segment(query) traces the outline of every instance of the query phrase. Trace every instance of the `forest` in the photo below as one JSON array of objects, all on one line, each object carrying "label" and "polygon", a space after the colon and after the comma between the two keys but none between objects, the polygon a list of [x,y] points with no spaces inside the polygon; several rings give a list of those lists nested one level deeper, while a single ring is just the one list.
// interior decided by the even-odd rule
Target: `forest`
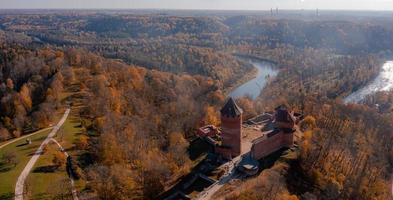
[{"label": "forest", "polygon": [[[192,16],[156,14],[103,13],[90,11],[68,12],[63,10],[58,14],[49,13],[37,14],[16,14],[0,13],[0,141],[6,141],[49,126],[54,123],[51,114],[65,105],[78,106],[77,112],[83,131],[82,136],[87,142],[83,145],[74,144],[85,151],[77,160],[81,178],[89,182],[83,191],[79,191],[81,199],[93,196],[102,199],[155,199],[190,172],[198,163],[190,157],[189,148],[198,127],[209,124],[219,125],[219,110],[227,97],[229,90],[253,76],[253,67],[240,59],[237,55],[246,55],[274,62],[279,75],[270,81],[256,100],[244,98],[236,100],[244,112],[244,120],[283,104],[306,116],[300,126],[305,138],[298,145],[299,152],[293,157],[285,155],[274,163],[272,167],[249,179],[232,183],[217,193],[216,199],[262,199],[266,200],[303,199],[392,199],[389,189],[393,167],[393,134],[393,92],[379,92],[366,97],[360,104],[345,104],[343,100],[346,96],[368,84],[378,75],[384,62],[392,53],[393,31],[391,17],[341,18],[333,16],[309,20],[299,17],[273,17],[269,15],[214,15]],[[72,94],[63,100],[64,93]]]},{"label": "forest", "polygon": [[32,51],[16,46],[6,46],[2,45],[0,55],[1,59],[0,64],[0,100],[0,141],[20,136],[38,129],[46,127],[51,123],[50,113],[57,109],[59,105],[59,96],[62,91],[62,77],[56,73],[64,66],[64,56],[63,52],[46,49]]}]

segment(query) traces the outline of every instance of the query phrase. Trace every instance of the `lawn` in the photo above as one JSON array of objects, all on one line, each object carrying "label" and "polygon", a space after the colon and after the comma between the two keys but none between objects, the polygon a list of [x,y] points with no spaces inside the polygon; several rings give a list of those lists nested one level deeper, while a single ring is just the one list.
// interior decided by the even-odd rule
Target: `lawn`
[{"label": "lawn", "polygon": [[51,130],[47,130],[30,137],[32,143],[26,146],[26,140],[24,139],[8,145],[1,149],[0,150],[0,155],[2,155],[6,152],[14,152],[18,161],[19,161],[15,167],[10,165],[0,164],[0,200],[8,199],[12,199],[14,194],[14,188],[18,177],[30,159],[32,154],[37,150],[40,145],[45,139]]},{"label": "lawn", "polygon": [[[68,176],[66,172],[64,167],[60,169],[54,170],[52,162],[53,156],[54,153],[60,151],[57,145],[53,143],[50,143],[47,148],[47,152],[39,158],[36,164],[33,168],[33,172],[29,174],[28,181],[30,186],[31,194],[32,199],[51,199],[50,192],[59,188],[53,186],[58,183],[62,179],[66,179],[68,182]],[[62,145],[66,152],[73,156],[78,154],[78,151],[74,147],[74,143],[76,139],[80,136],[81,132],[81,127],[80,120],[76,117],[75,112],[77,111],[71,111],[71,113],[66,121],[62,127],[58,132],[54,138]],[[76,181],[75,183],[78,191],[85,186],[84,185],[83,181]]]},{"label": "lawn", "polygon": [[[25,145],[27,138],[8,145],[0,149],[0,157],[6,152],[14,152],[18,161],[17,166],[7,165],[0,162],[0,200],[13,199],[15,186],[18,177],[30,159],[32,154],[34,153],[45,139],[51,130],[51,129],[40,132],[30,137],[29,137],[32,141],[30,145]],[[60,179],[68,179],[68,176],[64,168],[52,171],[52,164],[53,154],[59,150],[58,146],[52,142],[46,147],[46,152],[42,155],[40,157],[27,178],[27,186],[31,199],[50,199],[48,192],[48,188],[53,189],[53,185]],[[82,131],[81,126],[80,119],[77,117],[78,109],[81,106],[78,98],[72,98],[74,91],[64,92],[62,98],[64,102],[69,101],[74,101],[74,104],[70,114],[66,121],[56,135],[55,138],[71,156],[80,154],[74,147],[74,142],[80,135]],[[60,109],[58,114],[54,114],[54,124],[58,123],[58,121],[64,113],[64,109]],[[80,191],[85,185],[84,181],[80,180],[75,182],[76,189]],[[4,142],[0,144],[6,144]]]}]

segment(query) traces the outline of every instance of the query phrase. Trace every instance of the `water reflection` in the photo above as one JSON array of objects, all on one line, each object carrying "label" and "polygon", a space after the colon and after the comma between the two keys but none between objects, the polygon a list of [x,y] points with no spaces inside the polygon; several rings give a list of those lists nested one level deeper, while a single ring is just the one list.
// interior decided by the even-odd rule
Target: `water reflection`
[{"label": "water reflection", "polygon": [[368,85],[353,93],[344,99],[345,103],[358,103],[366,97],[366,96],[379,91],[388,91],[393,90],[393,61],[388,61],[383,65],[382,70],[375,80]]},{"label": "water reflection", "polygon": [[265,86],[267,83],[269,79],[274,77],[278,74],[277,70],[273,69],[273,64],[268,62],[263,61],[251,60],[247,60],[258,70],[256,78],[253,79],[245,83],[237,88],[228,95],[232,97],[237,98],[247,96],[248,96],[255,100],[260,94],[262,90]]}]

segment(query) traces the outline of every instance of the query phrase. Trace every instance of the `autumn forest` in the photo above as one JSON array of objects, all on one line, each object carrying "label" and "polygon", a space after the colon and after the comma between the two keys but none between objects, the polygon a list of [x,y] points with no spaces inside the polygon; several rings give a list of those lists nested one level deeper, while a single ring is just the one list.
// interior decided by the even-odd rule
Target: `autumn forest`
[{"label": "autumn forest", "polygon": [[[345,98],[371,83],[379,76],[382,67],[393,55],[393,18],[390,14],[356,13],[351,14],[327,12],[316,17],[311,11],[301,15],[285,12],[279,14],[246,12],[234,13],[229,12],[175,11],[98,11],[90,10],[68,11],[22,11],[0,10],[0,173],[16,170],[24,162],[16,150],[2,151],[1,145],[57,124],[65,109],[70,108],[74,126],[78,131],[65,149],[72,152],[69,159],[55,153],[52,161],[51,149],[43,151],[42,159],[46,153],[56,168],[54,173],[67,173],[75,179],[79,199],[123,200],[128,199],[162,199],[193,172],[204,159],[209,159],[209,148],[202,147],[196,133],[199,127],[210,124],[220,126],[220,110],[231,91],[254,77],[257,71],[244,57],[270,62],[278,72],[277,77],[271,77],[256,100],[246,96],[235,100],[243,110],[243,122],[282,104],[305,116],[298,126],[302,136],[290,150],[284,151],[267,167],[254,176],[229,182],[214,194],[213,199],[289,200],[340,199],[392,199],[393,149],[393,93],[389,90],[370,93],[359,102],[346,102]],[[74,199],[70,191],[46,192],[41,199]],[[0,184],[0,199],[11,199],[18,174],[11,184],[11,192]],[[37,199],[32,186],[25,189],[27,199]]]}]

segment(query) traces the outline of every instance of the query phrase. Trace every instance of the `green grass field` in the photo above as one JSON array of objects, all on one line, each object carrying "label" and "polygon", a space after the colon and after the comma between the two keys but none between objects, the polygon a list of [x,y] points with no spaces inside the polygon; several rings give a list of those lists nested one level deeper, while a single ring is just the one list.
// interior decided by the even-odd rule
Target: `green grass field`
[{"label": "green grass field", "polygon": [[[30,186],[31,194],[31,199],[51,199],[50,193],[57,189],[54,185],[58,183],[62,179],[67,179],[68,181],[68,176],[66,172],[64,167],[60,169],[53,170],[53,166],[52,161],[54,153],[60,151],[57,145],[53,143],[50,143],[47,148],[47,152],[39,158],[36,164],[33,168],[33,171],[29,174],[28,181]],[[75,116],[72,110],[71,113],[66,121],[62,127],[58,132],[55,137],[55,138],[63,147],[68,154],[73,155],[77,155],[78,151],[74,147],[74,143],[76,139],[80,136],[81,132],[81,127],[80,120]],[[78,190],[83,187],[83,181],[76,181],[75,183]]]},{"label": "green grass field", "polygon": [[[6,152],[14,152],[19,163],[15,166],[7,165],[0,162],[0,200],[13,199],[15,186],[18,177],[30,159],[32,155],[38,148],[52,129],[41,131],[41,132],[29,137],[32,141],[30,145],[25,145],[27,139],[22,139],[14,143],[8,145],[0,149],[0,157]],[[40,156],[40,157],[27,178],[27,187],[29,199],[52,199],[50,193],[53,193],[53,189],[57,187],[53,184],[57,184],[59,180],[65,180],[70,181],[64,167],[60,169],[54,170],[52,161],[54,152],[59,152],[58,146],[51,142],[47,146],[44,154]],[[66,121],[56,135],[55,139],[62,145],[66,152],[72,156],[77,156],[81,152],[75,149],[74,141],[82,134],[82,130],[81,121],[77,114],[80,107],[80,99],[71,97],[76,92],[69,89],[70,91],[62,93],[63,102],[69,101],[73,101],[71,112]],[[76,189],[79,191],[85,187],[85,183],[82,179],[75,182]],[[64,109],[59,109],[58,114],[54,114],[54,123],[55,125],[64,113]],[[70,185],[67,184],[67,188],[70,190]]]},{"label": "green grass field", "polygon": [[19,162],[14,168],[14,166],[6,165],[2,163],[0,166],[0,200],[9,199],[13,199],[14,191],[15,184],[18,177],[30,159],[32,154],[33,154],[44,140],[51,130],[47,130],[30,137],[33,143],[26,145],[25,139],[21,139],[21,140],[14,143],[8,145],[1,149],[0,150],[0,156],[7,152],[14,152]]}]

